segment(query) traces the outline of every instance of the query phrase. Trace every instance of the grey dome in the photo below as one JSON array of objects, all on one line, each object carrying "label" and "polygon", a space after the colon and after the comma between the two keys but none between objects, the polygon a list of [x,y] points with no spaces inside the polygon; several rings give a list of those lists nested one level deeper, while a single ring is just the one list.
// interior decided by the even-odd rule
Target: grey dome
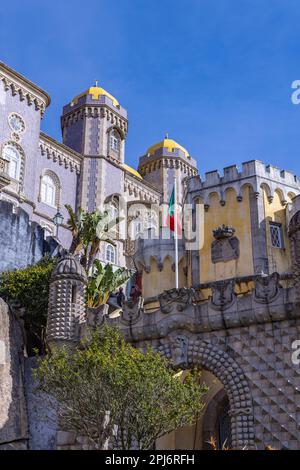
[{"label": "grey dome", "polygon": [[73,255],[67,254],[59,261],[52,274],[52,278],[59,277],[81,278],[86,280],[87,276],[85,271],[83,267],[77,259]]}]

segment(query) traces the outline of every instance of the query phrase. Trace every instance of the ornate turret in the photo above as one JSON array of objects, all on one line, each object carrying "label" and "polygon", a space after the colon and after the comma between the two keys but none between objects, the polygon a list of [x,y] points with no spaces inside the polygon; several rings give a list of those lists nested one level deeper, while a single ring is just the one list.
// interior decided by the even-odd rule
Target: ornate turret
[{"label": "ornate turret", "polygon": [[80,335],[80,324],[84,322],[86,314],[85,297],[87,277],[84,268],[74,256],[67,253],[59,262],[53,272],[51,278],[48,310],[47,331],[47,340],[49,345],[54,344],[58,346],[64,344],[70,344],[70,342],[78,342]]},{"label": "ornate turret", "polygon": [[86,156],[97,157],[105,157],[117,163],[124,163],[124,145],[128,126],[126,110],[120,105],[117,99],[103,88],[98,86],[92,86],[72,99],[70,103],[64,106],[61,121],[63,137],[63,142],[70,147]]},{"label": "ornate turret", "polygon": [[123,167],[125,156],[125,142],[128,128],[127,111],[120,105],[118,100],[103,88],[95,84],[72,99],[63,109],[61,120],[63,143],[84,156],[79,186],[80,202],[83,209],[91,211],[105,203],[106,196],[111,193],[109,186],[108,176],[114,172],[115,192],[121,193],[124,171],[130,171]]},{"label": "ornate turret", "polygon": [[163,202],[167,203],[171,194],[174,182],[174,176],[176,175],[178,186],[178,199],[180,203],[181,201],[183,193],[181,183],[185,177],[192,176],[197,174],[197,166],[196,162],[185,148],[174,140],[169,138],[168,133],[161,142],[155,144],[148,148],[145,155],[140,158],[138,169],[143,178],[151,183],[163,192]]}]

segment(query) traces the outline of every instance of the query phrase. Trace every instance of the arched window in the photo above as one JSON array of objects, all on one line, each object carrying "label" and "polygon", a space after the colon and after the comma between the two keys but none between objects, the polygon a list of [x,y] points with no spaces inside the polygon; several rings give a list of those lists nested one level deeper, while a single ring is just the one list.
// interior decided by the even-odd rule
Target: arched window
[{"label": "arched window", "polygon": [[108,244],[106,248],[106,261],[111,262],[109,263],[115,264],[115,248],[110,244]]},{"label": "arched window", "polygon": [[41,178],[40,189],[40,193],[39,200],[44,203],[50,206],[57,208],[60,203],[60,183],[58,178],[56,174],[50,170],[44,170]]},{"label": "arched window", "polygon": [[56,187],[54,182],[52,178],[48,175],[44,175],[42,178],[41,185],[41,202],[43,202],[51,206],[55,207],[56,193]]},{"label": "arched window", "polygon": [[120,150],[120,137],[119,133],[115,130],[113,130],[110,134],[110,149],[111,149],[115,152],[119,154]]},{"label": "arched window", "polygon": [[9,144],[8,144],[4,146],[3,154],[3,158],[9,162],[8,165],[8,173],[10,177],[16,180],[20,180],[21,159],[21,155],[17,147],[13,145]]}]

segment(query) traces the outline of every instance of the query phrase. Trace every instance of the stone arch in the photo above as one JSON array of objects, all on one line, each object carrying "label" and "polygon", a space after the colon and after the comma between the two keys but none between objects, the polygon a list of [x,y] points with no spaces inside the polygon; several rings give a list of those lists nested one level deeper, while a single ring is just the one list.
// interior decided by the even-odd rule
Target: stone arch
[{"label": "stone arch", "polygon": [[288,197],[290,201],[288,202],[292,202],[292,201],[296,195],[294,192],[290,191],[287,193],[287,197]]},{"label": "stone arch", "polygon": [[226,352],[210,342],[199,339],[193,340],[183,333],[174,334],[174,333],[164,339],[158,349],[161,354],[171,359],[174,367],[183,369],[184,368],[189,369],[193,367],[201,367],[207,370],[216,376],[223,385],[228,397],[230,408],[232,445],[233,449],[255,449],[254,434],[254,414],[251,394],[247,379],[243,371],[233,358]]},{"label": "stone arch", "polygon": [[220,203],[223,205],[228,202],[229,199],[230,201],[230,196],[232,193],[235,197],[236,198],[238,197],[238,193],[236,187],[231,185],[232,186],[227,186],[221,194],[221,199]]},{"label": "stone arch", "polygon": [[204,204],[204,200],[200,195],[196,195],[198,196],[193,197],[193,204]]},{"label": "stone arch", "polygon": [[207,201],[209,205],[212,205],[213,201],[220,202],[221,198],[221,196],[219,192],[217,191],[210,191],[208,195]]},{"label": "stone arch", "polygon": [[282,205],[283,205],[287,202],[286,199],[284,192],[281,188],[276,187],[275,191],[273,192],[277,194],[279,198]]},{"label": "stone arch", "polygon": [[260,187],[265,193],[269,202],[273,199],[273,194],[272,194],[270,186],[266,183],[262,183],[260,186]]},{"label": "stone arch", "polygon": [[122,129],[118,126],[117,125],[113,125],[109,127],[106,132],[110,135],[114,131],[118,133],[121,140],[124,140],[125,138],[125,134]]},{"label": "stone arch", "polygon": [[249,199],[251,194],[255,193],[255,189],[252,183],[251,182],[247,182],[243,184],[242,184],[240,188],[239,193],[237,197],[240,202],[243,198],[244,198],[247,191],[249,191]]}]

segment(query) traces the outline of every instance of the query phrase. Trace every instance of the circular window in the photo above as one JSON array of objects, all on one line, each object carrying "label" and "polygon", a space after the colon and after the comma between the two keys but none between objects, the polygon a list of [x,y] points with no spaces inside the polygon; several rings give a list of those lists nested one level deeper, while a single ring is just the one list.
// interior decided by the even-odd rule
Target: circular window
[{"label": "circular window", "polygon": [[10,126],[13,131],[17,133],[23,133],[25,130],[25,123],[21,116],[15,113],[11,114],[10,113],[8,120]]}]

